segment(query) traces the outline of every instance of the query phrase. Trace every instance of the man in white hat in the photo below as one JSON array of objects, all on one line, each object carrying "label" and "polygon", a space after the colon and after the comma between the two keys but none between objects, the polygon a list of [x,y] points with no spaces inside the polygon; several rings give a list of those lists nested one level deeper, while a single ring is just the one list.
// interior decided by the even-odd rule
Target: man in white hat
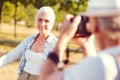
[{"label": "man in white hat", "polygon": [[[89,30],[95,37],[95,41],[98,48],[99,48],[99,52],[96,53],[99,55],[92,57],[88,57],[90,56],[85,57],[83,60],[76,64],[68,68],[59,71],[58,68],[57,64],[60,65],[59,61],[61,60],[61,54],[62,56],[64,52],[68,43],[73,37],[77,29],[77,27],[80,21],[80,17],[78,16],[75,17],[72,15],[68,14],[68,16],[67,14],[61,28],[61,33],[59,37],[59,40],[57,44],[49,56],[46,62],[43,67],[39,80],[120,80],[120,0],[89,0],[89,6],[87,11],[83,13],[81,13],[81,15],[90,17],[89,18],[89,23],[87,26]],[[79,39],[80,42],[82,47],[84,48],[83,50],[87,52],[86,54],[92,53],[88,51],[87,51],[89,46],[87,41],[83,41],[83,38]],[[70,22],[70,19],[73,18],[73,16],[74,18],[73,22]]]}]

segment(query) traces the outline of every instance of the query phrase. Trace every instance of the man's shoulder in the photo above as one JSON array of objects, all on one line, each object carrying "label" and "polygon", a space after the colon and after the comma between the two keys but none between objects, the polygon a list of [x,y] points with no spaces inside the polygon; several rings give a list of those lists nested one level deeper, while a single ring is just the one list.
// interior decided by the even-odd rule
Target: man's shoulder
[{"label": "man's shoulder", "polygon": [[[101,59],[99,55],[97,56],[91,57],[87,57],[82,61],[88,64],[92,64],[93,66],[93,64],[97,64],[101,63]],[[95,66],[96,66],[97,65],[95,65]]]}]

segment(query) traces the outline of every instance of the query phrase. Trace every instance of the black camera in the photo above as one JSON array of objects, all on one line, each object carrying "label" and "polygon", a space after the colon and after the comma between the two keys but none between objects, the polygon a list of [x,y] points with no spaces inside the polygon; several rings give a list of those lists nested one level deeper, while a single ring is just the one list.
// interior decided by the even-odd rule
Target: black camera
[{"label": "black camera", "polygon": [[[86,37],[91,35],[90,31],[89,33],[86,27],[86,25],[89,21],[89,17],[83,16],[81,16],[81,21],[78,26],[78,28],[76,32],[74,37]],[[71,21],[73,20],[72,18]]]}]

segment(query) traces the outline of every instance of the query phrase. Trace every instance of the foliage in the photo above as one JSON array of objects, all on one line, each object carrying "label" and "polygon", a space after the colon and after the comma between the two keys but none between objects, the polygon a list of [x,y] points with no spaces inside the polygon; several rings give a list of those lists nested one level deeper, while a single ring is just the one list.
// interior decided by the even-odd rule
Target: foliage
[{"label": "foliage", "polygon": [[85,11],[87,7],[88,3],[87,5],[88,0],[31,0],[31,3],[33,3],[35,7],[39,8],[40,7],[45,5],[52,6],[52,7],[56,5],[59,5],[58,11],[61,10],[62,10],[68,13],[77,14],[78,12]]},{"label": "foliage", "polygon": [[[62,11],[64,13],[68,13],[77,14],[78,12],[85,11],[88,5],[88,3],[87,5],[88,0],[27,0],[26,3],[31,3],[37,8],[39,8],[43,6],[50,6],[54,7],[54,6],[58,5],[60,6],[56,9],[59,10],[56,12]],[[25,1],[24,2],[25,4]]]},{"label": "foliage", "polygon": [[[6,14],[6,17],[8,18],[5,19],[5,17],[4,15],[4,21],[5,20],[8,20],[7,22],[11,21],[10,20],[10,19],[14,18],[13,11],[14,13],[15,5],[16,1],[17,1],[17,7],[16,20],[18,21],[23,20],[27,21],[26,22],[27,27],[31,27],[34,26],[34,19],[36,12],[36,8],[39,8],[43,6],[50,6],[55,10],[56,18],[56,24],[57,24],[63,20],[65,14],[67,13],[71,13],[75,15],[79,12],[87,10],[86,9],[88,4],[87,3],[88,0],[8,0],[3,0],[2,4],[3,3],[9,2],[13,4],[12,5],[14,5],[13,9],[11,10],[6,10],[3,8],[4,13],[3,14],[5,15]],[[27,7],[31,5],[32,5],[31,7]],[[26,6],[26,10],[25,8]],[[8,4],[7,5],[9,6]],[[10,6],[11,7],[13,6]]]},{"label": "foliage", "polygon": [[[12,19],[14,18],[15,6],[14,4],[7,1],[6,3],[5,1],[2,9],[3,10],[2,15],[3,16],[2,19],[3,22],[8,22],[6,23],[11,22]],[[17,21],[24,20],[25,16],[25,10],[24,6],[20,3],[18,1],[17,6],[18,4],[17,8],[16,19]]]},{"label": "foliage", "polygon": [[88,5],[87,1],[88,3],[88,0],[63,0],[65,1],[61,2],[59,10],[63,10],[67,12],[68,13],[77,14],[79,12],[85,11]]},{"label": "foliage", "polygon": [[66,13],[70,13],[75,15],[79,13],[77,12],[80,12],[85,11],[88,5],[87,2],[89,0],[49,0],[55,4],[53,5],[52,3],[51,5],[55,11],[56,17],[56,23],[54,28],[55,30],[59,30],[59,26],[61,23],[61,21],[63,21],[64,16]]},{"label": "foliage", "polygon": [[34,27],[35,25],[34,21],[35,23],[35,16],[37,12],[37,9],[32,5],[34,4],[29,4],[27,7],[25,12],[27,13],[26,16],[25,20],[27,28],[28,27]]},{"label": "foliage", "polygon": [[16,20],[19,21],[24,20],[26,15],[25,13],[25,9],[24,5],[19,2],[17,4],[18,6],[17,7]]},{"label": "foliage", "polygon": [[2,16],[3,20],[3,22],[5,22],[9,23],[11,20],[11,19],[14,15],[14,9],[15,11],[14,6],[14,4],[11,4],[11,3],[7,1],[7,3],[6,1],[3,5],[2,11],[3,10],[2,14],[3,18]]}]

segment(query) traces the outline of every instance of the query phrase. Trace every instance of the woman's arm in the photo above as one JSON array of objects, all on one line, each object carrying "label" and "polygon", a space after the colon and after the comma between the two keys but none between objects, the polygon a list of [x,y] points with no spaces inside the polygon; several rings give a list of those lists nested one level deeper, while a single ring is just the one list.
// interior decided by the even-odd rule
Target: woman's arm
[{"label": "woman's arm", "polygon": [[5,55],[4,55],[0,57],[0,67],[2,67],[10,63],[11,62],[20,58],[22,54],[23,49],[24,51],[25,44],[25,40],[23,40],[19,45]]}]

